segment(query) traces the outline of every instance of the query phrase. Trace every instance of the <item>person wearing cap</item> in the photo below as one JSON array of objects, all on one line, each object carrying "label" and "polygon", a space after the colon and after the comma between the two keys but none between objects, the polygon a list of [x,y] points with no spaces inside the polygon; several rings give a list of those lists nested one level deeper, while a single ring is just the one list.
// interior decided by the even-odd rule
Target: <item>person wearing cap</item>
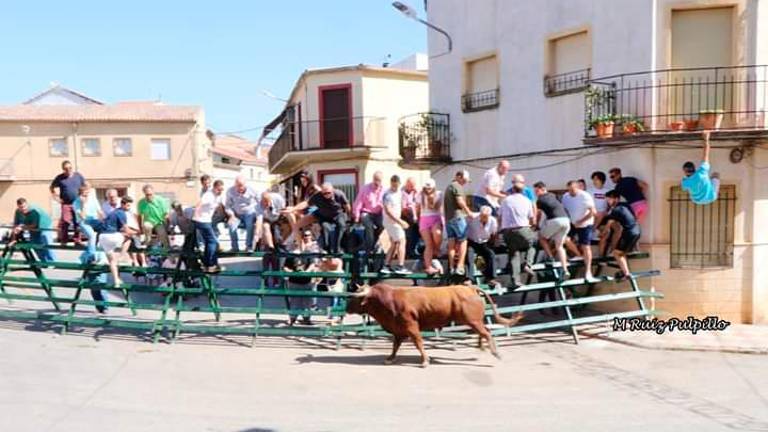
[{"label": "person wearing cap", "polygon": [[694,163],[690,161],[686,162],[683,166],[684,177],[681,182],[682,189],[688,191],[692,202],[698,205],[705,205],[714,202],[717,198],[719,193],[720,181],[719,175],[715,173],[710,174],[710,139],[711,131],[703,131],[704,147],[702,161],[700,165],[697,169]]},{"label": "person wearing cap", "polygon": [[373,175],[373,179],[371,183],[364,185],[358,193],[353,205],[352,212],[354,223],[361,223],[365,227],[366,239],[366,244],[372,247],[376,244],[380,235],[383,230],[383,196],[384,192],[383,181],[383,173],[377,170]]},{"label": "person wearing cap", "polygon": [[457,172],[452,183],[446,189],[444,196],[444,204],[446,223],[446,234],[448,241],[448,260],[449,270],[451,274],[465,275],[465,261],[467,249],[467,238],[468,228],[467,217],[472,217],[473,215],[466,202],[465,195],[464,186],[471,181],[469,172],[465,169]]},{"label": "person wearing cap", "polygon": [[502,160],[494,167],[485,172],[473,199],[474,208],[479,209],[483,206],[491,206],[494,218],[498,215],[499,202],[508,195],[502,190],[504,183],[505,176],[509,171],[510,165],[507,160]]},{"label": "person wearing cap", "polygon": [[[416,208],[420,234],[425,245],[425,248],[423,256],[424,270],[428,275],[433,275],[440,272],[433,263],[433,257],[439,256],[442,242],[443,230],[443,204],[442,193],[436,189],[436,183],[432,178],[425,181],[421,191],[416,198]],[[439,260],[435,260],[439,264]]]}]

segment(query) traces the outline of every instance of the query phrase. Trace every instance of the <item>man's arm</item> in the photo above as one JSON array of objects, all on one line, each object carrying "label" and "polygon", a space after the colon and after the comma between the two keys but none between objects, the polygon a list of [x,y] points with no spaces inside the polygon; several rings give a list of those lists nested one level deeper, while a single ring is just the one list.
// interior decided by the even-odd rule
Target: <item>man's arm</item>
[{"label": "man's arm", "polygon": [[367,187],[364,187],[357,196],[352,207],[352,215],[355,223],[359,222],[364,202],[365,197],[369,192]]},{"label": "man's arm", "polygon": [[711,131],[707,130],[706,130],[702,132],[702,134],[704,142],[703,159],[702,159],[704,163],[709,163],[710,159],[710,139]]},{"label": "man's arm", "polygon": [[53,199],[61,204],[61,200],[58,193],[57,189],[59,188],[58,183],[58,175],[51,183],[49,187],[50,193]]},{"label": "man's arm", "polygon": [[585,222],[590,218],[596,216],[597,214],[596,207],[595,209],[594,205],[590,207],[587,210],[586,214],[580,219],[579,219],[575,225],[581,225]]},{"label": "man's arm", "polygon": [[458,195],[457,198],[457,204],[459,208],[467,214],[467,216],[471,218],[475,216],[475,215],[468,206],[467,206],[465,197],[462,195]]},{"label": "man's arm", "polygon": [[638,179],[637,181],[640,189],[643,194],[643,195],[647,200],[648,195],[649,187],[647,182]]}]

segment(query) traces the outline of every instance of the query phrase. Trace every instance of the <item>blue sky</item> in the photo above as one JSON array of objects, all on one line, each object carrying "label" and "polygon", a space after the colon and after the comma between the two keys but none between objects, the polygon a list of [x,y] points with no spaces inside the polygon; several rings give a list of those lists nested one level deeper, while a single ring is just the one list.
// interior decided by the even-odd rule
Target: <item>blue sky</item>
[{"label": "blue sky", "polygon": [[[126,2],[73,0],[65,1],[9,2],[0,15],[0,50],[6,63],[0,65],[0,104],[16,104],[46,88],[54,81],[104,101],[156,99],[159,94],[165,103],[204,105],[208,126],[219,131],[239,130],[265,124],[281,109],[283,103],[264,97],[262,89],[285,98],[301,72],[306,68],[361,63],[380,64],[390,53],[394,62],[415,52],[426,52],[426,35],[424,27],[404,17],[392,7],[390,0],[286,0],[218,1],[134,0]],[[411,0],[410,4],[423,14],[423,1]],[[258,132],[251,132],[248,137],[258,136]]]}]

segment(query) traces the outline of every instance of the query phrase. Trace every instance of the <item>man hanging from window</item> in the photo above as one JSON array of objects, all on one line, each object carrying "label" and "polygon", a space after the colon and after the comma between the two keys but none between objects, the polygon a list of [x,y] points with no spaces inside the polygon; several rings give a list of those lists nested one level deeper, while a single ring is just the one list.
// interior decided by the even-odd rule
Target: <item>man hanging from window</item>
[{"label": "man hanging from window", "polygon": [[703,205],[709,204],[715,201],[718,196],[720,184],[719,173],[714,173],[710,174],[710,139],[711,131],[706,130],[702,133],[704,142],[704,146],[702,162],[697,170],[694,163],[690,161],[686,162],[683,166],[683,170],[685,175],[681,182],[682,188],[689,192],[691,200],[694,204]]}]

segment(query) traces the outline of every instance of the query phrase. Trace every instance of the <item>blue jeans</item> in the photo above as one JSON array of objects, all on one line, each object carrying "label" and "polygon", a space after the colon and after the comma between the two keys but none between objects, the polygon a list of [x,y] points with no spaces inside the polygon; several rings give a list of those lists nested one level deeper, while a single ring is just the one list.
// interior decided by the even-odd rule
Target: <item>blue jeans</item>
[{"label": "blue jeans", "polygon": [[[106,283],[107,279],[107,275],[104,273],[100,273],[96,274],[83,275],[88,283]],[[81,254],[79,259],[82,264],[89,264],[95,261],[98,261],[96,253],[92,254],[87,250]],[[106,293],[99,289],[95,288],[90,288],[92,300],[102,302],[107,301]],[[98,312],[105,313],[108,309],[108,305],[94,305]],[[81,224],[81,228],[88,226],[87,224]],[[103,255],[103,251],[98,253]]]},{"label": "blue jeans", "polygon": [[195,221],[195,226],[201,236],[201,239],[204,246],[204,251],[202,259],[203,265],[207,267],[218,265],[217,256],[218,240],[215,232],[212,223],[208,222],[199,222]]},{"label": "blue jeans", "polygon": [[[45,246],[52,244],[53,237],[54,233],[47,231],[31,231],[30,234],[30,242],[33,244]],[[43,248],[39,249],[34,249],[40,261],[45,262],[55,261],[55,257],[53,251],[47,248]]]},{"label": "blue jeans", "polygon": [[458,241],[463,241],[467,239],[468,229],[468,225],[465,217],[455,217],[446,222],[446,237],[449,239],[454,239]]},{"label": "blue jeans", "polygon": [[488,201],[485,197],[477,196],[473,196],[473,209],[475,212],[479,212],[482,206],[487,206],[491,207],[492,211],[492,216],[497,217],[498,215],[498,209]]},{"label": "blue jeans", "polygon": [[94,256],[96,252],[97,243],[97,234],[91,224],[95,221],[88,219],[81,223],[80,226],[81,232],[84,234],[87,240],[86,246],[86,250],[90,256]]},{"label": "blue jeans", "polygon": [[250,214],[238,215],[236,217],[240,220],[238,228],[232,229],[230,226],[229,231],[231,242],[231,249],[236,252],[239,251],[239,246],[238,229],[241,228],[245,228],[246,232],[245,249],[249,251],[253,249],[255,226],[255,222],[257,217],[255,213]]}]

